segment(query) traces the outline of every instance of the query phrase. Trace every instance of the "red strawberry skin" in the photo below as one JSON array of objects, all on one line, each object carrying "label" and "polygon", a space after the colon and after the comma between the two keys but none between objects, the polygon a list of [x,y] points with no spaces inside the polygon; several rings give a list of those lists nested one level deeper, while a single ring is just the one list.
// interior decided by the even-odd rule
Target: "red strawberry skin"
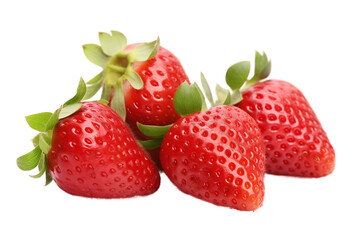
[{"label": "red strawberry skin", "polygon": [[[167,125],[173,123],[181,117],[176,112],[173,103],[173,99],[176,91],[180,84],[186,81],[189,83],[189,80],[179,60],[169,51],[162,47],[160,47],[156,55],[148,61],[142,62],[134,67],[135,71],[139,74],[144,83],[143,89],[137,90],[129,86],[125,87],[125,99],[127,115],[126,121],[134,128],[137,129],[136,122],[148,125]],[[129,45],[126,50],[132,49],[136,44],[134,45]]]},{"label": "red strawberry skin", "polygon": [[48,154],[48,164],[51,176],[60,188],[66,192],[75,195],[87,197],[102,198],[123,198],[127,197],[148,195],[155,192],[159,188],[160,180],[160,176],[156,167],[144,151],[137,143],[128,127],[115,111],[109,107],[97,102],[84,102],[80,110],[68,117],[59,121],[55,127],[50,151]]},{"label": "red strawberry skin", "polygon": [[229,207],[240,210],[255,210],[262,205],[264,197],[264,152],[259,129],[255,121],[243,111],[233,106],[217,106],[205,112],[195,113],[179,119],[171,128],[165,137],[161,146],[160,159],[164,172],[179,189],[185,193],[216,205]]},{"label": "red strawberry skin", "polygon": [[245,111],[256,120],[262,133],[262,137],[266,154],[266,172],[271,174],[307,177],[322,177],[328,175],[334,170],[335,164],[335,155],[334,150],[327,136],[314,112],[302,93],[294,86],[288,82],[277,80],[268,80],[263,82],[259,82],[251,86],[243,92],[243,100],[237,106]]}]

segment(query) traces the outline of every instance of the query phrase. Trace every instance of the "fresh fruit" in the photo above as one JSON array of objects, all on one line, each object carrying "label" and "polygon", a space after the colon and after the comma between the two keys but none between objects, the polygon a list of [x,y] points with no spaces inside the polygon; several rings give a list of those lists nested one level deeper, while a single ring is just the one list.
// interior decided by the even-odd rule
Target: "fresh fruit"
[{"label": "fresh fruit", "polygon": [[69,194],[87,197],[100,198],[122,198],[148,195],[155,192],[159,188],[160,180],[160,175],[155,165],[150,159],[143,149],[139,146],[127,125],[114,110],[100,102],[80,102],[85,94],[85,82],[80,82],[77,95],[53,114],[49,113],[42,113],[29,116],[27,119],[30,126],[41,132],[34,140],[35,148],[32,152],[23,156],[18,159],[18,166],[23,170],[30,170],[39,165],[40,173],[35,177],[41,177],[42,173],[47,172],[47,183],[53,179],[60,188]]},{"label": "fresh fruit", "polygon": [[[233,106],[217,106],[201,112],[204,108],[203,97],[197,90],[197,86],[184,83],[179,87],[174,100],[175,108],[183,117],[174,123],[165,135],[161,145],[160,160],[164,172],[178,189],[185,193],[216,205],[229,207],[240,210],[255,210],[262,205],[264,197],[264,152],[259,129],[254,119],[240,109]],[[183,98],[187,100],[185,104]]]},{"label": "fresh fruit", "polygon": [[[137,122],[148,125],[155,125],[159,126],[171,124],[181,117],[174,110],[173,100],[175,92],[179,85],[184,82],[189,82],[188,78],[180,62],[171,52],[160,46],[159,39],[150,43],[127,45],[127,38],[120,32],[112,31],[112,35],[105,33],[100,33],[99,38],[102,46],[91,44],[84,45],[84,52],[88,59],[104,69],[90,85],[95,85],[94,89],[98,89],[103,85],[103,90],[102,99],[110,101],[110,106],[118,112],[126,121],[133,131],[137,138],[143,140],[148,139],[138,129]],[[158,155],[158,150],[151,150],[154,156]],[[154,160],[158,162],[155,156]]]},{"label": "fresh fruit", "polygon": [[[247,80],[250,65],[243,62],[236,64],[229,68],[227,75],[227,81],[229,85],[235,92],[239,90],[244,83],[246,87],[242,91],[242,101],[235,105],[245,111],[256,120],[262,133],[262,137],[266,154],[266,172],[271,174],[282,175],[306,177],[322,177],[328,175],[334,170],[335,164],[335,154],[332,146],[316,115],[308,102],[300,90],[288,82],[277,80],[273,80],[259,81],[265,78],[270,74],[271,63],[265,54],[256,53],[255,64],[255,73],[253,79]],[[239,66],[243,66],[241,70]]]}]

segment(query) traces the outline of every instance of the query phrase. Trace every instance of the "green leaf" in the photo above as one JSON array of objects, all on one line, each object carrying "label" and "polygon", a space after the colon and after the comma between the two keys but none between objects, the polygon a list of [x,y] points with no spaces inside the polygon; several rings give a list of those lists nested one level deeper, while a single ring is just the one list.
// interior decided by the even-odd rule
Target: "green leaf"
[{"label": "green leaf", "polygon": [[111,108],[115,110],[124,121],[126,117],[126,112],[124,95],[123,90],[122,83],[121,83],[115,87],[114,88],[114,94],[113,98],[111,102]]},{"label": "green leaf", "polygon": [[30,127],[40,132],[42,132],[46,131],[46,124],[52,115],[52,113],[48,112],[42,112],[44,113],[40,113],[31,115],[25,117],[27,122]]},{"label": "green leaf", "polygon": [[100,89],[102,85],[104,79],[103,76],[103,72],[101,72],[92,79],[86,83],[89,85],[87,86],[85,96],[84,94],[83,100],[87,100],[93,97]]},{"label": "green leaf", "polygon": [[175,94],[174,99],[174,106],[176,111],[179,115],[184,116],[191,114],[195,112],[198,112],[202,110],[203,105],[202,100],[203,102],[202,94],[199,90],[198,86],[194,84],[190,85],[186,82],[183,82],[178,88]]},{"label": "green leaf", "polygon": [[97,83],[101,80],[102,80],[103,75],[103,71],[102,71],[90,80],[87,82],[85,83],[88,85],[96,84]]},{"label": "green leaf", "polygon": [[87,45],[83,45],[83,50],[84,52],[86,57],[93,63],[101,67],[105,68],[106,65],[110,59],[110,57],[108,56],[103,52],[101,47],[95,44],[85,44]]},{"label": "green leaf", "polygon": [[135,61],[145,61],[150,59],[155,56],[156,52],[157,53],[160,46],[160,40],[158,36],[157,40],[154,41],[149,43],[144,43],[140,45],[139,45],[132,50],[131,50],[129,54],[133,57]]},{"label": "green leaf", "polygon": [[146,136],[153,138],[160,138],[164,137],[169,130],[171,128],[172,124],[163,126],[145,125],[141,124],[142,123],[137,122],[137,125],[141,133],[142,133]]},{"label": "green leaf", "polygon": [[266,54],[264,52],[262,56],[259,52],[256,51],[255,56],[255,64],[254,79],[255,77],[258,81],[264,79],[269,76],[269,75],[271,71],[271,61],[269,61]]},{"label": "green leaf", "polygon": [[163,140],[163,138],[155,138],[157,139],[146,140],[138,141],[141,146],[145,149],[155,149],[160,147]]},{"label": "green leaf", "polygon": [[110,100],[111,93],[112,91],[112,87],[106,84],[105,84],[102,90],[101,99],[105,100],[109,102]]},{"label": "green leaf", "polygon": [[[48,167],[47,165],[45,173],[46,179],[45,186],[46,186],[51,183],[53,179],[52,178],[50,174],[50,172]],[[46,161],[46,166],[47,164],[47,159]]]},{"label": "green leaf", "polygon": [[216,87],[216,93],[218,98],[217,105],[229,105],[231,101],[231,95],[229,90],[227,89],[222,88],[221,86],[217,84]]},{"label": "green leaf", "polygon": [[78,111],[81,108],[82,104],[80,103],[73,103],[75,104],[68,105],[63,107],[60,111],[59,115],[59,119],[62,119],[67,117]]},{"label": "green leaf", "polygon": [[39,138],[41,133],[37,134],[32,140],[33,146],[36,147],[39,145]]},{"label": "green leaf", "polygon": [[42,152],[39,146],[38,146],[33,149],[33,150],[26,154],[22,156],[17,159],[17,166],[22,170],[26,171],[34,169],[38,164],[39,163]]},{"label": "green leaf", "polygon": [[214,106],[214,102],[211,90],[207,80],[206,79],[203,73],[201,73],[201,81],[202,87],[204,91],[205,95],[209,102],[210,102],[211,106]]},{"label": "green leaf", "polygon": [[39,139],[39,146],[43,153],[44,152],[46,154],[50,151],[51,145],[51,139],[48,135],[44,134],[40,134]]},{"label": "green leaf", "polygon": [[197,83],[195,82],[194,84],[201,96],[201,100],[202,106],[201,111],[206,111],[208,109],[207,106],[204,94],[203,93]]},{"label": "green leaf", "polygon": [[264,79],[266,78],[270,75],[271,69],[271,61],[268,61],[264,66],[260,74],[259,73],[259,77],[260,79]]},{"label": "green leaf", "polygon": [[46,169],[45,159],[45,155],[43,152],[40,157],[40,159],[38,165],[39,169],[39,173],[35,175],[30,175],[30,177],[35,178],[39,178],[44,174]]},{"label": "green leaf", "polygon": [[110,105],[109,104],[109,101],[102,99],[94,101],[97,102],[98,102],[106,106]]},{"label": "green leaf", "polygon": [[72,98],[63,104],[64,108],[65,107],[69,105],[73,105],[72,104],[81,102],[81,101],[85,95],[87,90],[86,85],[83,79],[81,78],[78,85],[76,95]]},{"label": "green leaf", "polygon": [[239,62],[233,65],[227,70],[226,75],[226,82],[228,85],[232,90],[239,89],[241,88],[243,84],[247,81],[250,70],[250,62],[248,61],[242,61],[244,62]]},{"label": "green leaf", "polygon": [[125,36],[120,32],[115,31],[111,31],[112,35],[102,32],[99,33],[99,38],[103,52],[109,56],[115,55],[117,53],[123,51],[127,44],[127,40]]},{"label": "green leaf", "polygon": [[139,74],[132,70],[130,71],[126,74],[126,78],[129,82],[132,87],[138,90],[138,89],[142,89],[143,87],[143,81],[139,75]]},{"label": "green leaf", "polygon": [[242,95],[240,91],[241,90],[235,90],[231,95],[230,105],[234,105],[238,103],[242,100]]},{"label": "green leaf", "polygon": [[46,124],[46,131],[53,129],[57,123],[59,119],[59,114],[62,108],[62,106],[58,109],[52,114],[50,118]]}]

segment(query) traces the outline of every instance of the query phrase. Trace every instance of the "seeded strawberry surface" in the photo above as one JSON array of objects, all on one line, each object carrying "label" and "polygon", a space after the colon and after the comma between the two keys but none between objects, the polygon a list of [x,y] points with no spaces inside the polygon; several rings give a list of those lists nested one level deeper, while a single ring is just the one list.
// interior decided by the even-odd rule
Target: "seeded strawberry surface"
[{"label": "seeded strawberry surface", "polygon": [[69,117],[58,122],[54,130],[51,150],[48,155],[48,162],[51,176],[60,188],[71,194],[89,197],[106,198],[115,198],[130,197],[138,195],[147,195],[153,193],[158,189],[160,182],[160,177],[156,167],[144,151],[137,143],[126,125],[114,110],[100,103],[92,102],[84,102],[80,110]]},{"label": "seeded strawberry surface", "polygon": [[182,118],[176,122],[165,137],[160,152],[160,159],[164,171],[171,181],[182,191],[195,197],[221,206],[225,206],[241,210],[254,210],[261,206],[264,198],[264,154],[259,129],[255,121],[243,111],[233,106],[217,106],[205,112],[195,113]]},{"label": "seeded strawberry surface", "polygon": [[335,163],[335,153],[316,115],[302,93],[295,87],[288,82],[276,80],[268,80],[263,82],[259,82],[251,86],[243,92],[243,100],[237,106],[244,110],[256,120],[262,133],[262,137],[264,144],[266,155],[266,172],[271,174],[310,177],[320,177],[328,175],[333,171]]}]

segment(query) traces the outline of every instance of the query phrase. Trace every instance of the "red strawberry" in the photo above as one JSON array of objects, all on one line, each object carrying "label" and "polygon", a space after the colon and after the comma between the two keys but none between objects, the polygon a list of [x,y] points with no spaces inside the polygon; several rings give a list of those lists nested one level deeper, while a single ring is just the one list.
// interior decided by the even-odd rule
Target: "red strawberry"
[{"label": "red strawberry", "polygon": [[335,162],[335,154],[327,136],[314,112],[302,93],[298,89],[288,82],[276,80],[267,80],[267,81],[255,83],[243,92],[243,99],[237,106],[249,113],[257,122],[261,130],[266,152],[266,172],[271,174],[310,177],[320,177],[328,175],[334,170]]},{"label": "red strawberry", "polygon": [[128,197],[139,195],[147,195],[154,192],[158,189],[160,182],[160,177],[156,168],[144,151],[138,144],[126,125],[114,110],[100,103],[92,102],[84,102],[80,110],[71,116],[61,120],[55,127],[53,134],[52,146],[48,155],[48,162],[51,175],[59,187],[70,194],[91,197],[105,198]]},{"label": "red strawberry", "polygon": [[[171,124],[181,117],[174,110],[173,100],[175,92],[178,87],[181,83],[189,81],[179,61],[171,52],[160,46],[159,39],[150,43],[127,45],[127,41],[124,35],[118,32],[112,31],[112,35],[101,33],[99,35],[101,47],[93,44],[84,45],[84,51],[89,60],[105,69],[91,84],[96,85],[97,90],[103,83],[103,93],[102,98],[109,101],[112,108],[116,110],[126,121],[129,125],[137,138],[143,140],[148,139],[139,130],[137,126],[137,122],[144,124],[161,126]],[[154,156],[158,155],[158,150],[152,150]],[[155,161],[158,161],[155,156]]]},{"label": "red strawberry", "polygon": [[[196,97],[196,87],[189,87],[186,82],[180,86],[175,96],[175,108],[183,117],[173,124],[165,136],[161,145],[160,158],[161,164],[165,173],[173,183],[184,193],[220,206],[225,206],[241,210],[255,210],[261,206],[264,198],[264,153],[260,135],[260,131],[255,121],[243,111],[233,106],[220,106],[214,107],[204,112],[199,112],[202,108],[201,97]],[[185,105],[182,99],[187,98]],[[195,112],[187,116],[183,116],[193,112]],[[184,89],[185,94],[181,93]]]},{"label": "red strawberry", "polygon": [[[242,93],[243,100],[236,105],[245,111],[256,120],[261,130],[263,140],[266,153],[266,172],[271,174],[295,176],[306,177],[322,177],[328,175],[334,170],[335,164],[335,154],[327,136],[313,110],[301,91],[291,84],[285,81],[273,80],[259,81],[269,75],[270,71],[270,64],[265,54],[263,56],[257,53],[255,63],[255,75],[252,79],[247,81],[247,87]],[[229,69],[227,83],[237,80],[232,78],[231,74],[236,66]]]},{"label": "red strawberry", "polygon": [[159,188],[160,176],[156,167],[145,152],[138,144],[126,124],[114,110],[100,102],[91,102],[75,103],[71,101],[64,105],[64,107],[54,113],[44,113],[33,115],[27,118],[30,126],[42,132],[34,142],[36,147],[33,151],[19,158],[17,163],[22,170],[30,170],[38,165],[40,170],[39,177],[46,171],[48,180],[53,179],[61,189],[73,195],[98,198],[121,198],[148,195],[155,192]]}]

